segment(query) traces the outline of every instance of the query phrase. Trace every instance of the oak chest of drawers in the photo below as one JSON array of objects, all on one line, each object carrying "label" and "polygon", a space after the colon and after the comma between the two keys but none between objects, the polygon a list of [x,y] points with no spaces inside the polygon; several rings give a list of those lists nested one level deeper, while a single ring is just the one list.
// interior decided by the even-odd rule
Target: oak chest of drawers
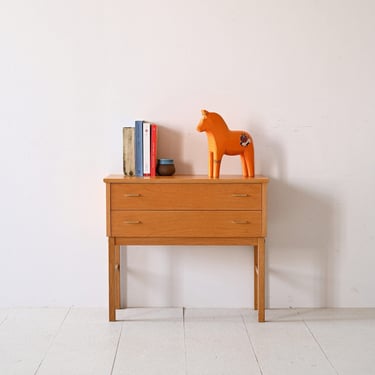
[{"label": "oak chest of drawers", "polygon": [[264,321],[264,267],[266,226],[267,218],[266,207],[268,178],[260,176],[253,178],[226,176],[214,179],[203,176],[143,177],[109,176],[103,180],[106,184],[106,195],[107,235],[109,239],[109,320],[116,320],[116,309],[120,309],[120,245],[249,245],[254,247],[254,308],[258,310],[258,321]]}]

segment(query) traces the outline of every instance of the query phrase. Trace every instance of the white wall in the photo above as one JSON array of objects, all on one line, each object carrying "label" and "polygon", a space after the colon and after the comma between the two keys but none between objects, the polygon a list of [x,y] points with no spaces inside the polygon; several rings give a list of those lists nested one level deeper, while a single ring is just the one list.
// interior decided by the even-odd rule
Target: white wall
[{"label": "white wall", "polygon": [[[202,108],[220,112],[231,128],[243,128],[251,132],[255,141],[257,173],[271,176],[269,191],[268,284],[268,307],[305,306],[375,306],[374,282],[375,244],[374,234],[375,140],[375,49],[374,1],[267,0],[240,0],[138,1],[94,0],[40,1],[2,0],[0,15],[0,124],[1,196],[0,225],[0,306],[89,305],[107,305],[107,253],[105,233],[105,191],[102,178],[109,173],[121,173],[121,127],[140,117],[160,124],[160,155],[175,158],[178,173],[206,174],[206,137],[195,130]],[[130,247],[127,252],[129,294],[126,298],[128,305],[250,306],[252,299],[251,251],[243,247],[147,247]],[[222,174],[241,173],[238,158],[226,158],[222,167]]]}]

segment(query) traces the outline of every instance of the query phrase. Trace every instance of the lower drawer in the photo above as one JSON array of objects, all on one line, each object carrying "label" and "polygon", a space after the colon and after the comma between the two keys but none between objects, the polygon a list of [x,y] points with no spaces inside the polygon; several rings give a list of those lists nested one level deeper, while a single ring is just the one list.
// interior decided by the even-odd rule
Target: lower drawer
[{"label": "lower drawer", "polygon": [[112,211],[111,216],[111,235],[119,237],[254,237],[262,235],[262,211]]}]

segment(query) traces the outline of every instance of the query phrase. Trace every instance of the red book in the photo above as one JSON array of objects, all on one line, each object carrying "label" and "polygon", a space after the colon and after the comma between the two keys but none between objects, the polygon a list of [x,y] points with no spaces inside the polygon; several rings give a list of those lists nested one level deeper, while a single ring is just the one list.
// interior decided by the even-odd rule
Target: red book
[{"label": "red book", "polygon": [[158,133],[157,129],[158,129],[156,124],[151,124],[151,142],[150,147],[151,145],[150,160],[151,172],[151,176],[156,176],[157,156],[157,137],[158,137],[157,133]]}]

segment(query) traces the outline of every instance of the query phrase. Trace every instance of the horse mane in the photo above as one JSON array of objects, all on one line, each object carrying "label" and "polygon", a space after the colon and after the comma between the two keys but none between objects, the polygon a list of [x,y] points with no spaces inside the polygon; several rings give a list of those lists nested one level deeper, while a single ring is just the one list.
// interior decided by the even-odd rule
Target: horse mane
[{"label": "horse mane", "polygon": [[216,129],[223,128],[221,129],[229,130],[229,129],[223,118],[218,114],[213,112],[209,112],[206,114],[210,120],[212,124],[215,128]]}]

